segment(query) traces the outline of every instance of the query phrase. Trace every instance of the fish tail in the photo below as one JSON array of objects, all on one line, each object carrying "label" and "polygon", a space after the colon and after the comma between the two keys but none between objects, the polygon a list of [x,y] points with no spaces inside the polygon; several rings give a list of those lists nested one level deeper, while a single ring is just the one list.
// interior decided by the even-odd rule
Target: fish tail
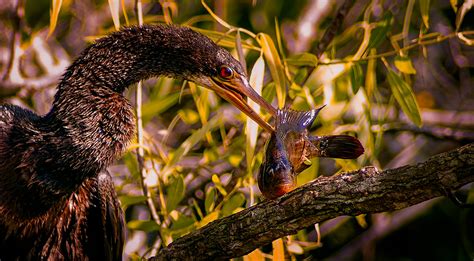
[{"label": "fish tail", "polygon": [[355,159],[364,153],[364,149],[362,145],[358,139],[352,136],[346,135],[335,135],[331,136],[311,137],[311,141],[318,149],[314,156],[335,158],[350,159]]},{"label": "fish tail", "polygon": [[319,112],[324,106],[308,111],[297,111],[289,109],[281,110],[280,108],[277,112],[275,124],[275,129],[281,133],[285,133],[289,131],[293,131],[300,132],[312,125],[317,116]]}]

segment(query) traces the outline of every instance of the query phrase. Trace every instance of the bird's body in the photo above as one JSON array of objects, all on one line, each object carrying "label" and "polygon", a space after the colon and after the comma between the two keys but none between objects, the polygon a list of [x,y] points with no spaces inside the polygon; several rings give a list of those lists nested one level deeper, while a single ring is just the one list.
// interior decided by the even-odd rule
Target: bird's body
[{"label": "bird's body", "polygon": [[[145,26],[128,28],[101,39],[84,50],[67,70],[59,84],[51,110],[47,115],[40,116],[28,110],[12,105],[0,105],[0,260],[22,259],[67,259],[116,260],[121,259],[123,243],[123,223],[121,210],[109,175],[105,170],[126,148],[135,133],[135,123],[132,107],[122,93],[129,85],[143,79],[163,75],[191,80],[213,89],[222,96],[246,110],[246,105],[240,103],[250,90],[237,89],[229,91],[226,80],[245,81],[240,64],[226,51],[204,36],[188,28],[171,26]],[[223,65],[232,68],[235,78],[219,80],[219,70]],[[249,116],[258,118],[248,110]]]}]

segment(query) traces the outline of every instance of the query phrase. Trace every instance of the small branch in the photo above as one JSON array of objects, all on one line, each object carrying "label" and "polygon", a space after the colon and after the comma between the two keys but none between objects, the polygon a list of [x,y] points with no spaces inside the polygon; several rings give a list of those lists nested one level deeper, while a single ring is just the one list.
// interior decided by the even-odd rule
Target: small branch
[{"label": "small branch", "polygon": [[474,181],[474,142],[452,151],[431,157],[425,162],[414,165],[409,165],[394,169],[379,171],[372,167],[368,167],[355,171],[329,177],[321,177],[299,188],[276,200],[268,200],[230,216],[215,221],[200,229],[178,239],[162,250],[152,259],[159,260],[185,260],[191,257],[204,260],[225,259],[242,256],[283,236],[293,234],[310,225],[343,215],[358,215],[364,213],[375,213],[402,209],[436,197],[442,196],[464,185]]}]

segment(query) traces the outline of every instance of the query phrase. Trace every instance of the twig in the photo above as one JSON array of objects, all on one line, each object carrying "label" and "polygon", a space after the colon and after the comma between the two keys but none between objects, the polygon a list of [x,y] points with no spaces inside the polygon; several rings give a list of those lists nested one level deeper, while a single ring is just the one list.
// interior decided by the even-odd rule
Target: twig
[{"label": "twig", "polygon": [[431,157],[425,162],[414,165],[407,165],[399,168],[379,171],[372,167],[368,167],[355,171],[329,177],[321,177],[276,200],[268,200],[230,216],[215,221],[200,229],[178,239],[165,248],[161,250],[154,260],[185,260],[189,258],[207,260],[226,259],[244,255],[283,236],[292,234],[315,223],[321,222],[342,215],[358,215],[364,213],[375,213],[402,209],[436,197],[446,195],[446,191],[452,191],[464,185],[474,181],[474,142],[452,151]]},{"label": "twig", "polygon": [[[141,185],[143,192],[147,199],[146,201],[151,215],[153,219],[157,224],[162,224],[158,214],[151,194],[145,181],[146,175],[146,171],[144,165],[143,132],[142,109],[142,83],[141,81],[137,83],[136,94],[136,103],[137,125],[137,139],[138,145],[137,152],[137,156],[139,171],[141,179]],[[136,10],[138,21],[139,26],[143,26],[143,18],[142,5],[141,0],[136,0]]]}]

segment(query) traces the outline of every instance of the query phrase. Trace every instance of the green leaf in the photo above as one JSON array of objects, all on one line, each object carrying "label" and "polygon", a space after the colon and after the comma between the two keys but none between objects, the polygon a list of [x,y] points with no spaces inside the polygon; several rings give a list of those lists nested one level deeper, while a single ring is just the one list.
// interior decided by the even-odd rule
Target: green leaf
[{"label": "green leaf", "polygon": [[276,86],[276,90],[278,105],[281,109],[285,105],[286,91],[286,79],[283,65],[278,52],[273,41],[269,35],[262,33],[258,33],[257,40],[261,46],[264,56],[269,68],[271,75]]},{"label": "green leaf", "polygon": [[395,98],[399,104],[402,110],[413,123],[418,126],[422,126],[422,122],[420,114],[418,105],[414,94],[411,88],[398,74],[394,72],[391,68],[387,67],[388,71],[387,75],[389,84],[391,88],[393,94]]},{"label": "green leaf", "polygon": [[357,63],[353,63],[351,67],[349,72],[350,74],[351,84],[353,93],[356,94],[363,83],[363,71],[361,66]]},{"label": "green leaf", "polygon": [[144,104],[143,103],[142,110],[142,116],[144,123],[148,122],[151,118],[165,111],[172,106],[177,103],[178,100],[181,93],[177,92],[176,93],[172,93],[165,96],[164,98],[151,101]]},{"label": "green leaf", "polygon": [[429,28],[429,14],[430,0],[419,0],[420,11],[421,13],[423,22],[426,28]]},{"label": "green leaf", "polygon": [[174,219],[172,220],[171,231],[173,231],[185,228],[190,226],[194,224],[196,220],[192,217],[187,216],[181,213],[178,213],[177,219]]},{"label": "green leaf", "polygon": [[223,216],[227,216],[233,214],[233,211],[242,206],[246,200],[244,195],[241,193],[235,193],[230,199],[225,202],[222,208],[222,212]]},{"label": "green leaf", "polygon": [[287,58],[286,60],[289,64],[297,66],[317,66],[318,64],[318,59],[316,55],[309,53],[303,53],[299,54],[293,55]]},{"label": "green leaf", "polygon": [[396,67],[400,72],[408,74],[416,74],[416,69],[414,68],[410,58],[406,57],[398,56],[395,58],[395,62],[394,62]]},{"label": "green leaf", "polygon": [[125,195],[121,195],[123,196],[119,196],[119,200],[123,209],[126,209],[128,206],[133,205],[134,205],[145,202],[147,198],[145,197],[147,196],[137,196]]},{"label": "green leaf", "polygon": [[392,20],[393,22],[392,16],[389,12],[388,14],[386,14],[383,20],[375,24],[378,25],[371,32],[371,34],[369,42],[367,47],[366,50],[369,50],[373,48],[377,48],[383,41],[383,40],[387,38],[387,35],[391,28]]},{"label": "green leaf", "polygon": [[127,227],[130,229],[134,230],[138,230],[148,232],[157,231],[161,228],[160,227],[155,221],[147,220],[149,221],[139,220],[132,220],[127,223]]},{"label": "green leaf", "polygon": [[51,7],[51,0],[26,0],[24,9],[25,15],[25,19],[28,26],[34,30],[39,30],[48,25],[50,19],[49,15],[49,11]]},{"label": "green leaf", "polygon": [[167,196],[166,201],[166,205],[167,213],[169,213],[176,208],[180,201],[184,198],[185,192],[184,181],[182,175],[177,175],[175,176],[171,176],[169,180],[169,185],[166,189],[166,194]]},{"label": "green leaf", "polygon": [[205,202],[205,209],[206,213],[210,213],[214,210],[215,206],[215,202],[217,195],[216,188],[214,187],[209,187],[206,193]]}]

